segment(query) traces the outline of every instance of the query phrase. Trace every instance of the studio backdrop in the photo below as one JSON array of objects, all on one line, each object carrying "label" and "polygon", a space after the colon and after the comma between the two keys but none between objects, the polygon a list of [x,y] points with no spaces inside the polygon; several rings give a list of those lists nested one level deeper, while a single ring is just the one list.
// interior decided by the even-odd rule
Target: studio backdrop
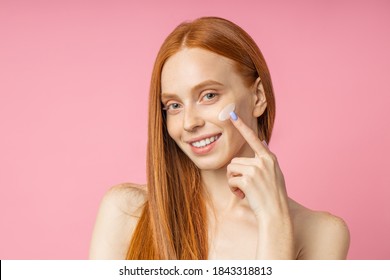
[{"label": "studio backdrop", "polygon": [[204,16],[219,16],[233,21],[249,33],[261,48],[270,69],[276,96],[276,122],[269,148],[276,154],[285,176],[288,193],[293,199],[314,210],[324,210],[344,218],[352,234],[348,259],[390,259],[390,174],[389,169],[390,147],[390,82],[390,2],[377,0],[363,1],[173,1],[124,1],[117,0],[97,1],[1,0],[0,8],[0,259],[87,259],[93,225],[101,198],[111,186],[125,182],[145,183],[148,93],[152,66],[158,50],[166,36],[181,22]]}]

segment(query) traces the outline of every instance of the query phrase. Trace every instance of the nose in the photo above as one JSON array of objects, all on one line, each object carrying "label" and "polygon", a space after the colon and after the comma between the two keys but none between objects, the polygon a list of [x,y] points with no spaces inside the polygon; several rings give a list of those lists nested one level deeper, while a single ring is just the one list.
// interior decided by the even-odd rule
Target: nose
[{"label": "nose", "polygon": [[198,127],[200,127],[204,125],[204,120],[199,113],[197,109],[190,106],[187,106],[184,110],[183,129],[189,132],[195,131],[194,130]]}]

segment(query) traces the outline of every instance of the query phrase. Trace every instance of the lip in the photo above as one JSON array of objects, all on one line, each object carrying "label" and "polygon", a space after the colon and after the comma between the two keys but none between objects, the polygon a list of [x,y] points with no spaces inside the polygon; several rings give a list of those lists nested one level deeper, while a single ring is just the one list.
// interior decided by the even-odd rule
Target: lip
[{"label": "lip", "polygon": [[213,137],[214,136],[218,136],[218,138],[223,134],[221,133],[216,133],[212,134],[208,134],[204,135],[194,138],[192,138],[186,141],[183,141],[189,144],[203,140],[207,138]]},{"label": "lip", "polygon": [[[193,153],[198,155],[200,155],[198,156],[207,154],[215,147],[219,140],[222,134],[223,133],[220,133],[216,134],[212,134],[204,135],[200,137],[193,138],[188,141],[186,141],[190,146]],[[191,144],[191,143],[206,139],[207,138],[214,137],[212,136],[217,136],[218,138],[213,142],[203,147],[196,147],[192,145]]]}]

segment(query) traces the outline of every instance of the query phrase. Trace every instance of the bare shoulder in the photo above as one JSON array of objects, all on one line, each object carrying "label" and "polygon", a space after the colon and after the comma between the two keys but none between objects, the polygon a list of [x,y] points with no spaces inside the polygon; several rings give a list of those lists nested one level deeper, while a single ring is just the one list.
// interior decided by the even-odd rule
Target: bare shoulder
[{"label": "bare shoulder", "polygon": [[289,201],[290,213],[293,221],[294,227],[295,242],[297,250],[297,259],[346,259],[350,242],[350,235],[348,227],[346,223],[343,219],[328,212],[311,210],[292,200]]},{"label": "bare shoulder", "polygon": [[123,259],[126,257],[127,249],[129,246],[132,234],[137,224],[147,198],[146,186],[127,183],[123,183],[110,188],[106,193],[102,199],[97,216],[92,236],[90,248],[90,259]]},{"label": "bare shoulder", "polygon": [[141,185],[130,183],[124,183],[112,187],[109,189],[103,198],[102,203],[114,207],[118,211],[123,214],[131,216],[138,217],[142,211],[142,209],[147,197],[146,185]]}]

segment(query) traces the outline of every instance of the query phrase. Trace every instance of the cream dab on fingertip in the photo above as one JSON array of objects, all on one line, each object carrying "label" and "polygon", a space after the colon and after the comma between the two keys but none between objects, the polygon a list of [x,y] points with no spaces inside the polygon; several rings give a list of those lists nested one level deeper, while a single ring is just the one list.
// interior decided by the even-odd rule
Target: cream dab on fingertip
[{"label": "cream dab on fingertip", "polygon": [[235,104],[233,103],[229,103],[231,104],[226,105],[220,112],[218,116],[218,118],[220,121],[224,121],[230,118],[230,113],[234,111],[235,109]]}]

